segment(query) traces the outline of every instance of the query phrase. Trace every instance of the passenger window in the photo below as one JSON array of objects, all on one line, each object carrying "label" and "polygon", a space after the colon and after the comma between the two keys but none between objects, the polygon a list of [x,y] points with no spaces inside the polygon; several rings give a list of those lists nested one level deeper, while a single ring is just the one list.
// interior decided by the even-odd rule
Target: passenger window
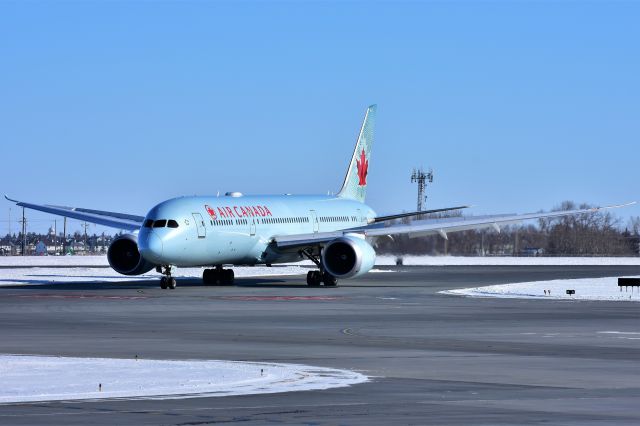
[{"label": "passenger window", "polygon": [[144,227],[149,228],[151,228],[153,224],[153,220],[151,219],[147,219],[144,224]]},{"label": "passenger window", "polygon": [[165,227],[167,221],[163,219],[164,220],[156,220],[153,226],[155,228]]},{"label": "passenger window", "polygon": [[178,228],[178,222],[174,220],[168,220],[168,222],[167,226],[171,228]]}]

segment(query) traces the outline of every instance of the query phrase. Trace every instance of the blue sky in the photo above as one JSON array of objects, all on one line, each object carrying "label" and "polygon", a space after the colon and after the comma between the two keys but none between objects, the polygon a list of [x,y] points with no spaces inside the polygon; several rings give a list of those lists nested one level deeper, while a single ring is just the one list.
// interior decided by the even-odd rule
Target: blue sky
[{"label": "blue sky", "polygon": [[[370,162],[368,204],[381,213],[415,209],[416,187],[408,180],[413,166],[433,167],[436,176],[426,205],[434,208],[473,202],[475,214],[525,212],[549,209],[566,199],[603,205],[640,199],[638,188],[640,173],[640,2],[580,1],[330,2],[29,2],[0,2],[0,134],[3,176],[0,191],[24,200],[145,214],[155,203],[177,195],[206,194],[235,190],[247,193],[324,193],[339,189],[366,105],[378,103],[377,137]],[[48,227],[54,217],[28,212],[34,230]],[[1,202],[1,234],[6,233],[10,202]],[[618,212],[623,219],[640,214],[640,206]]]}]

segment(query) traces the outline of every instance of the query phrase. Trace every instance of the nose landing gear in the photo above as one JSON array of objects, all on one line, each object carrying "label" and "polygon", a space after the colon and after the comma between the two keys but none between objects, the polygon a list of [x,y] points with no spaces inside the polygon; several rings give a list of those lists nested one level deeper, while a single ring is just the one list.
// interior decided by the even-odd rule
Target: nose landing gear
[{"label": "nose landing gear", "polygon": [[171,265],[164,265],[156,267],[156,271],[163,274],[165,276],[161,277],[160,284],[161,289],[175,289],[177,285],[176,280],[171,275]]},{"label": "nose landing gear", "polygon": [[223,269],[222,266],[218,266],[214,269],[205,269],[203,272],[203,283],[206,285],[216,285],[229,286],[233,285],[234,281],[234,271],[231,269]]}]

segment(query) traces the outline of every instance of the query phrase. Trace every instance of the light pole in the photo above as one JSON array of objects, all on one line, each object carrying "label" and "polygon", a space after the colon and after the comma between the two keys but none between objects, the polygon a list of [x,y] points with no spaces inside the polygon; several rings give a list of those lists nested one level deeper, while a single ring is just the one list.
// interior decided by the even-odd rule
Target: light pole
[{"label": "light pole", "polygon": [[82,225],[84,229],[84,255],[87,255],[87,229],[89,225],[86,221]]},{"label": "light pole", "polygon": [[25,213],[25,209],[23,206],[22,211],[22,253],[21,251],[22,256],[25,256],[26,246],[26,222]]}]

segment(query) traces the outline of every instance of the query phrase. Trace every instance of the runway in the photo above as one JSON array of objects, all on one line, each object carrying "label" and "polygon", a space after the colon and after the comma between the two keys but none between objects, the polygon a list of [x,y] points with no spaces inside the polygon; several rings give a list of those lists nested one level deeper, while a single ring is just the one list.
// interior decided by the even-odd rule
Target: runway
[{"label": "runway", "polygon": [[370,382],[339,389],[259,395],[166,400],[118,400],[59,402],[0,405],[0,424],[99,424],[198,425],[234,423],[251,424],[492,424],[640,424],[640,308],[637,303],[469,298],[437,294],[442,290],[515,282],[640,274],[640,266],[409,266],[375,268],[389,272],[370,273],[362,278],[341,282],[338,288],[307,288],[300,276],[241,278],[234,287],[203,287],[198,280],[180,280],[175,291],[160,290],[156,279],[117,283],[77,283],[0,288],[0,353],[129,358],[238,360],[297,363],[359,371],[373,378]]}]

